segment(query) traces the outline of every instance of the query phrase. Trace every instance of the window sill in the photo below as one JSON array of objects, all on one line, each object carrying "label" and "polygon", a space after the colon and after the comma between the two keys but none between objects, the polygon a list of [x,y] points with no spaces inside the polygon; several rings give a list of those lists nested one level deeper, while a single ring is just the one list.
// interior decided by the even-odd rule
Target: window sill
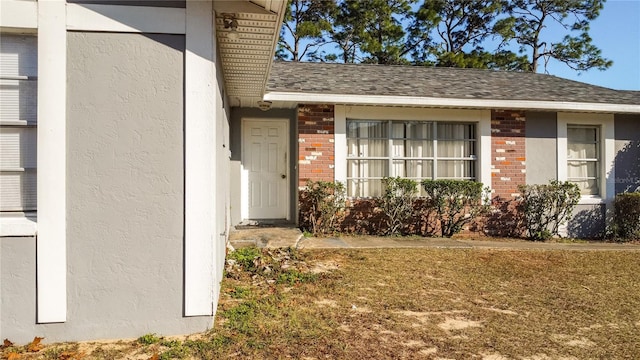
[{"label": "window sill", "polygon": [[605,201],[599,196],[582,196],[578,203],[578,205],[594,205],[605,204]]},{"label": "window sill", "polygon": [[17,216],[15,217],[0,217],[0,237],[10,237],[14,236],[18,237],[29,236],[36,236],[37,226],[35,215],[34,217],[23,217]]}]

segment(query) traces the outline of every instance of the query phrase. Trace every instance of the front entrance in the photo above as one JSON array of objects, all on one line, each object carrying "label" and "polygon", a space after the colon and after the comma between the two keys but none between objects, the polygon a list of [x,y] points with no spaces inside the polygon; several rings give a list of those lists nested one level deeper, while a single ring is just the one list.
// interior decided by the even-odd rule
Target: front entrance
[{"label": "front entrance", "polygon": [[242,128],[242,159],[243,189],[242,193],[243,201],[243,219],[288,219],[289,196],[288,191],[288,120],[243,119]]}]

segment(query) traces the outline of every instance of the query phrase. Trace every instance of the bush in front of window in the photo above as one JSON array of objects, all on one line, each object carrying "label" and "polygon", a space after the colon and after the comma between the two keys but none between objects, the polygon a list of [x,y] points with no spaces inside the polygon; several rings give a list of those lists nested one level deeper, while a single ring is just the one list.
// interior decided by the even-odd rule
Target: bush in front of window
[{"label": "bush in front of window", "polygon": [[555,236],[559,236],[559,227],[567,222],[571,217],[572,211],[578,203],[581,195],[579,186],[574,183],[568,181],[562,182],[563,181],[552,180],[549,184],[531,185],[520,185],[519,190],[521,194],[522,209],[525,219],[525,224],[527,231],[527,236],[533,240],[545,240]]},{"label": "bush in front of window", "polygon": [[614,233],[617,240],[623,240],[621,241],[636,239],[640,239],[640,192],[634,192],[632,193],[623,193],[616,196],[614,204]]},{"label": "bush in front of window", "polygon": [[482,183],[466,180],[423,180],[421,184],[425,191],[425,196],[427,200],[427,206],[431,208],[436,212],[439,223],[440,232],[442,237],[451,237],[462,230],[464,225],[469,223],[488,210],[488,189],[484,189]]},{"label": "bush in front of window", "polygon": [[341,222],[344,216],[346,190],[344,184],[339,182],[315,181],[309,181],[305,190],[302,190],[300,194],[300,225],[302,230],[311,232],[315,235],[334,233],[338,230]]},{"label": "bush in front of window", "polygon": [[387,235],[400,235],[404,226],[414,215],[414,203],[417,198],[418,190],[418,182],[414,180],[397,177],[386,177],[382,179],[383,189],[383,194],[380,200],[380,206],[386,216]]}]

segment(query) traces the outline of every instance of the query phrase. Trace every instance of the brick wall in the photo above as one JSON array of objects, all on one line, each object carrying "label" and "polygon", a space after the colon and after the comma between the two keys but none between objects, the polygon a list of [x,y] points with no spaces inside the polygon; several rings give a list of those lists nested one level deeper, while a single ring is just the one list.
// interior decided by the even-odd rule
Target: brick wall
[{"label": "brick wall", "polygon": [[300,104],[298,108],[298,162],[299,186],[304,187],[308,180],[313,180],[334,181],[334,162],[335,158],[334,133],[334,105],[312,104]]},{"label": "brick wall", "polygon": [[525,115],[524,111],[501,110],[492,110],[491,115],[492,147],[492,188],[494,192],[493,197],[502,200],[509,200],[518,194],[518,185],[526,184],[525,145]]}]

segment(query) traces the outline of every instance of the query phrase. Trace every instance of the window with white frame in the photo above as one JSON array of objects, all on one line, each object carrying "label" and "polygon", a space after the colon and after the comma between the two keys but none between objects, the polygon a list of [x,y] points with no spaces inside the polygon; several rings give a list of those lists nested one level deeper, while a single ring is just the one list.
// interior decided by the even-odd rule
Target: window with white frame
[{"label": "window with white frame", "polygon": [[1,33],[0,38],[0,194],[0,215],[15,214],[26,214],[35,212],[37,204],[36,197],[37,127],[37,41],[35,36]]},{"label": "window with white frame", "polygon": [[580,188],[582,195],[600,195],[600,160],[601,156],[600,147],[600,131],[598,126],[570,125],[567,126],[567,180],[576,183]]},{"label": "window with white frame", "polygon": [[368,120],[347,120],[347,195],[357,197],[366,197],[382,195],[382,179],[387,176],[409,178],[418,181],[425,179],[476,179],[476,125],[471,123],[420,121]]}]

